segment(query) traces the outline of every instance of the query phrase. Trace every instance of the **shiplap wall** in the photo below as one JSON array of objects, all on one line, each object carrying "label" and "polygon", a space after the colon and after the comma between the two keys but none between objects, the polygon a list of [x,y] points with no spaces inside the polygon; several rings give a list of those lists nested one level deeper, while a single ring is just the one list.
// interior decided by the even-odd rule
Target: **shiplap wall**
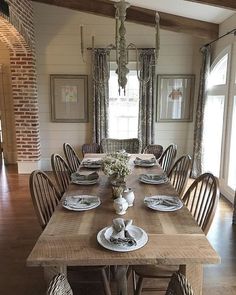
[{"label": "shiplap wall", "polygon": [[[34,3],[35,24],[36,32],[36,45],[38,80],[38,89],[40,112],[40,128],[42,163],[41,168],[45,170],[49,169],[49,159],[51,154],[55,152],[62,154],[62,146],[63,142],[69,142],[79,151],[82,144],[86,142],[91,142],[92,126],[91,111],[91,107],[89,108],[90,116],[89,123],[56,123],[50,122],[50,95],[49,74],[84,74],[89,75],[89,99],[91,103],[91,96],[90,53],[85,50],[86,56],[85,55],[86,63],[83,63],[80,52],[80,25],[84,24],[84,39],[85,47],[91,47],[91,39],[94,34],[96,47],[103,47],[114,42],[114,20],[112,19],[79,12],[71,10],[43,4]],[[160,55],[157,68],[157,74],[199,74],[200,59],[199,50],[199,45],[201,41],[188,35],[161,30],[161,46]],[[173,142],[177,144],[179,155],[186,153],[192,154],[193,130],[193,123],[155,123],[155,143],[161,144],[165,147]],[[154,39],[155,35],[154,28],[145,27],[145,26],[127,23],[127,42],[133,42],[139,47],[154,47]]]}]

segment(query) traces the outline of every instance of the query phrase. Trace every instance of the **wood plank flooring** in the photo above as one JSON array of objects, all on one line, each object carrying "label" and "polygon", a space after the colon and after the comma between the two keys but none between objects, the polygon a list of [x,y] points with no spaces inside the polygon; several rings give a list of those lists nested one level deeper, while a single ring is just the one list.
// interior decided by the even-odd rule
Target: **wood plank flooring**
[{"label": "wood plank flooring", "polygon": [[[9,295],[38,295],[45,294],[46,287],[44,283],[42,270],[38,268],[30,268],[25,266],[25,261],[41,231],[40,227],[35,216],[28,187],[28,183],[29,175],[18,175],[14,164],[7,166],[0,166],[0,294]],[[236,226],[232,224],[232,205],[222,198],[219,206],[212,226],[209,232],[208,237],[212,245],[220,255],[223,262],[219,265],[205,267],[204,272],[204,286],[203,295],[236,295]],[[79,295],[89,294],[90,295],[96,294],[97,295],[103,294],[100,288],[93,284],[81,284]]]}]

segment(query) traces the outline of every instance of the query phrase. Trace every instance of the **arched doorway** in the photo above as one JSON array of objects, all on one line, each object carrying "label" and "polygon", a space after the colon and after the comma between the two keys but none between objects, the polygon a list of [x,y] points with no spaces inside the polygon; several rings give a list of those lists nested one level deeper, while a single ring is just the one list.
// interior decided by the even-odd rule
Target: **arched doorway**
[{"label": "arched doorway", "polygon": [[[33,22],[29,20],[30,16],[32,19],[32,7],[30,1],[22,1],[21,7],[23,12],[22,14],[17,8],[17,1],[9,0],[10,18],[0,14],[0,42],[4,43],[9,52],[11,78],[12,100],[12,108],[13,114],[12,119],[14,122],[14,128],[9,132],[15,133],[16,153],[18,168],[19,173],[28,173],[34,169],[38,168],[38,164],[40,159],[40,149],[39,128],[38,107],[36,73],[35,53],[34,46],[34,33]],[[4,114],[9,114],[10,110],[3,109]],[[23,18],[27,17],[27,21]],[[2,103],[3,108],[6,107]]]}]

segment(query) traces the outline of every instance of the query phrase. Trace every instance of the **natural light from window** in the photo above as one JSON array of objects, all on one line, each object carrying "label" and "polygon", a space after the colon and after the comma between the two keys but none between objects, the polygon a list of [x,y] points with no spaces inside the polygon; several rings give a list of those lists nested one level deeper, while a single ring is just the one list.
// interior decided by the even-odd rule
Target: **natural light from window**
[{"label": "natural light from window", "polygon": [[223,56],[223,57],[215,66],[212,70],[209,76],[208,83],[208,89],[212,88],[213,86],[220,85],[225,85],[226,83],[227,68],[228,58],[228,54],[227,54]]},{"label": "natural light from window", "polygon": [[230,154],[229,169],[228,180],[228,184],[234,191],[236,187],[236,146],[236,127],[235,129],[236,123],[236,96],[234,96],[233,112],[232,123],[231,135]]},{"label": "natural light from window", "polygon": [[122,139],[127,138],[138,138],[138,121],[139,99],[139,83],[136,71],[130,71],[128,77],[128,82],[126,86],[126,95],[123,94],[123,90],[119,96],[118,89],[117,75],[114,70],[110,72],[109,87],[109,137],[112,138]]},{"label": "natural light from window", "polygon": [[223,128],[223,124],[224,104],[225,96],[208,96],[206,102],[204,118],[203,139],[203,160],[202,158],[203,166],[203,172],[212,172],[215,176],[219,176],[220,169],[221,151],[222,136]]}]

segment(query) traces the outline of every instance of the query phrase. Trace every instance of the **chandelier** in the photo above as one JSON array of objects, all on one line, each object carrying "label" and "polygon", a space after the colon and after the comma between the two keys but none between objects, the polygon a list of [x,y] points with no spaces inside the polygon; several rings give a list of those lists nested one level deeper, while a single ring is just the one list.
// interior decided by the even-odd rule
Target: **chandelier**
[{"label": "chandelier", "polygon": [[[129,8],[131,4],[123,0],[121,0],[113,5],[116,9],[115,16],[116,25],[115,26],[115,45],[111,44],[106,47],[109,50],[116,50],[116,62],[117,66],[116,73],[118,77],[119,95],[121,87],[123,89],[125,95],[125,89],[127,82],[127,76],[129,72],[128,66],[129,60],[129,56],[128,51],[133,48],[136,52],[136,65],[137,75],[138,79],[145,83],[147,83],[150,79],[150,77],[143,81],[139,74],[139,66],[138,49],[135,44],[131,43],[126,46],[126,30],[125,26],[126,14],[127,8]],[[155,66],[158,58],[160,46],[159,29],[159,20],[160,20],[158,12],[156,12],[155,21],[156,38],[155,39],[155,64],[150,66]],[[83,27],[81,25],[81,53],[84,61],[83,31]],[[94,35],[92,38],[92,58],[94,55]],[[108,80],[109,78],[109,69],[106,74]],[[93,77],[94,80],[99,84],[100,82]],[[92,75],[94,72],[92,68]]]}]

